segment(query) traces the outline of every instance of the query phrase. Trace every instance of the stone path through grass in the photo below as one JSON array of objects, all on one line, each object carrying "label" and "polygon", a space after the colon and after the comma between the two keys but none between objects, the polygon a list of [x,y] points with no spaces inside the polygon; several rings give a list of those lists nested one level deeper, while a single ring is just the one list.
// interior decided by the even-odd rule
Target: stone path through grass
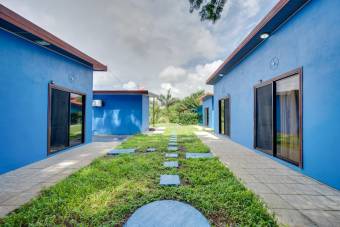
[{"label": "stone path through grass", "polygon": [[[131,215],[139,208],[156,201],[172,200],[189,204],[203,214],[213,226],[237,225],[242,226],[277,226],[276,221],[264,205],[253,193],[243,186],[232,173],[215,157],[204,159],[186,159],[183,152],[208,153],[209,149],[194,134],[195,127],[189,126],[179,126],[169,125],[163,134],[136,135],[123,142],[118,148],[123,149],[137,148],[135,153],[100,157],[89,165],[48,189],[44,191],[36,198],[4,218],[0,220],[0,225],[11,226],[123,226]],[[159,185],[160,174],[171,175],[179,175],[182,184],[175,187],[164,187]],[[170,135],[172,131],[176,131],[178,147],[183,149],[172,153],[167,150]],[[178,161],[180,168],[168,168],[163,166],[166,156],[168,161]],[[171,158],[165,153],[180,154],[177,158]],[[157,148],[155,152],[146,152],[149,147]]]}]

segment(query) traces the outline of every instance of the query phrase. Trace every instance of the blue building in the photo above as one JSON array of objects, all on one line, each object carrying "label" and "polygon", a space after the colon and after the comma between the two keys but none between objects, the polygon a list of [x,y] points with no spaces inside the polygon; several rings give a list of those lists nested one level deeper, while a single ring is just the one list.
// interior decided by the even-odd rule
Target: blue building
[{"label": "blue building", "polygon": [[109,91],[94,91],[93,120],[93,134],[96,135],[130,135],[143,132],[149,130],[149,97],[154,95],[146,90],[111,90]]},{"label": "blue building", "polygon": [[213,94],[207,94],[202,97],[201,98],[203,113],[203,126],[209,127],[210,128],[214,128],[214,98]]},{"label": "blue building", "polygon": [[102,64],[78,50],[0,4],[0,84],[0,104],[1,108],[0,115],[0,174],[46,158],[55,153],[73,146],[91,142],[91,130],[92,120],[91,113],[93,71],[106,71],[106,66]]},{"label": "blue building", "polygon": [[340,142],[340,126],[339,122],[340,110],[340,34],[339,15],[340,1],[327,0],[323,1],[318,0],[312,1],[302,0],[292,1],[280,0],[277,4],[268,14],[210,77],[206,83],[214,86],[215,124],[215,132],[226,135],[231,139],[243,145],[280,162],[319,181],[327,184],[340,190]]}]

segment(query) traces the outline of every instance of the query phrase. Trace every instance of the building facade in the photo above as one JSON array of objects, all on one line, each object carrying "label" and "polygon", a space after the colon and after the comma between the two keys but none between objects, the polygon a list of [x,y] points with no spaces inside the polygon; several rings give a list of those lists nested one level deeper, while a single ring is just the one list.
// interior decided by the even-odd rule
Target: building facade
[{"label": "building facade", "polygon": [[91,113],[93,70],[106,71],[106,66],[100,63],[42,29],[8,9],[0,4],[0,81],[2,85],[0,89],[0,123],[1,127],[0,136],[0,174],[46,158],[70,147],[91,142]]},{"label": "building facade", "polygon": [[211,128],[214,128],[214,96],[211,94],[206,94],[201,98],[203,115],[203,126]]},{"label": "building facade", "polygon": [[146,90],[112,90],[110,91],[94,91],[94,101],[98,101],[102,104],[98,106],[93,105],[93,135],[130,135],[143,132],[149,130],[149,99],[150,93]]},{"label": "building facade", "polygon": [[285,1],[281,0],[256,27],[216,71],[212,74],[207,83],[213,85],[214,89],[215,121],[215,132],[225,135],[231,139],[257,152],[272,158],[293,169],[340,190],[339,152],[340,148],[340,125],[338,121],[340,114],[340,41],[340,30],[339,23],[334,23],[340,20],[338,10],[340,6],[340,1]]}]

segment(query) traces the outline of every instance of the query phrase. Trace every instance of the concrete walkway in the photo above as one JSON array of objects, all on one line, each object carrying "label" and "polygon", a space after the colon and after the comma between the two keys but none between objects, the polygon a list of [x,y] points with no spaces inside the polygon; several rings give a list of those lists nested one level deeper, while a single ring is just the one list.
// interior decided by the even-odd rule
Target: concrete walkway
[{"label": "concrete walkway", "polygon": [[18,169],[7,173],[0,176],[0,217],[4,216],[13,210],[19,207],[29,201],[34,197],[38,195],[41,190],[54,184],[70,175],[81,168],[88,165],[96,158],[103,155],[108,151],[116,146],[121,142],[121,138],[117,139],[114,137],[105,136],[105,138],[101,137],[96,137],[93,143],[71,149],[69,151],[57,154],[49,158]]},{"label": "concrete walkway", "polygon": [[292,226],[340,226],[340,191],[331,188],[299,173],[269,158],[252,151],[224,137],[218,136],[206,131],[200,131],[196,133],[201,140],[210,147],[212,153],[218,157],[247,187],[258,195],[267,205],[270,210],[275,213],[280,223]]}]

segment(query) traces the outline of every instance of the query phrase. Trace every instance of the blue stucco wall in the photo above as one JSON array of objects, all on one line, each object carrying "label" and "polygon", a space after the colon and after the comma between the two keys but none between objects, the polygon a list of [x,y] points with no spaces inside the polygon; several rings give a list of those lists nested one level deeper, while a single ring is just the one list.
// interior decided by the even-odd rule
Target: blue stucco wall
[{"label": "blue stucco wall", "polygon": [[[303,170],[278,159],[272,158],[294,169],[340,190],[340,173],[339,169],[340,157],[339,153],[340,149],[340,125],[338,120],[340,115],[340,41],[340,36],[339,17],[338,10],[340,6],[340,1],[316,0],[309,3],[246,58],[219,82],[214,86],[215,104],[216,108],[219,99],[229,94],[231,98],[231,139],[252,149],[253,145],[253,87],[260,80],[264,81],[299,67],[303,66]],[[279,58],[279,67],[274,70],[270,69],[270,61],[275,57]],[[218,133],[218,109],[215,113],[215,132]]]},{"label": "blue stucco wall", "polygon": [[94,94],[94,99],[103,100],[105,106],[101,107],[93,107],[93,134],[97,135],[98,134],[126,135],[136,134],[146,130],[148,123],[148,119],[143,118],[143,114],[147,114],[145,109],[149,107],[148,106],[143,95],[123,94]]},{"label": "blue stucco wall", "polygon": [[[202,104],[203,108],[203,120],[204,122],[206,118],[205,113],[205,108],[209,108],[209,118],[208,127],[213,128],[214,128],[214,98],[215,97],[211,96],[209,97],[208,97],[204,100]],[[205,122],[202,123],[205,124]]]},{"label": "blue stucco wall", "polygon": [[141,130],[143,131],[147,131],[149,128],[149,96],[145,95],[143,95],[142,98],[142,126]]},{"label": "blue stucco wall", "polygon": [[[0,133],[0,174],[42,159],[47,158],[47,129],[48,95],[48,84],[52,79],[57,85],[82,92],[87,94],[86,111],[86,126],[87,124],[85,143],[91,142],[91,125],[92,77],[92,70],[76,62],[13,35],[3,30],[0,30],[0,96],[0,124],[1,128]],[[74,80],[69,80],[70,75],[73,75]]]}]

